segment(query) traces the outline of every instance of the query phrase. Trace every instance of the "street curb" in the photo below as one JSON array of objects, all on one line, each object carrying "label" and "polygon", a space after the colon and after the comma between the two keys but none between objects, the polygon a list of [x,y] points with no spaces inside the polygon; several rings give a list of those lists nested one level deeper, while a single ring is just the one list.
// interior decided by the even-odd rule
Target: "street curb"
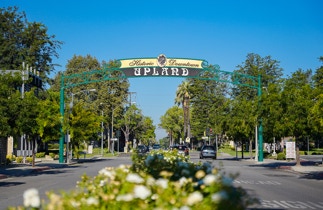
[{"label": "street curb", "polygon": [[38,172],[39,172],[52,169],[52,167],[46,166],[43,167],[33,168],[31,172],[31,173]]},{"label": "street curb", "polygon": [[8,177],[8,176],[3,174],[0,174],[0,180],[3,179],[9,178]]}]

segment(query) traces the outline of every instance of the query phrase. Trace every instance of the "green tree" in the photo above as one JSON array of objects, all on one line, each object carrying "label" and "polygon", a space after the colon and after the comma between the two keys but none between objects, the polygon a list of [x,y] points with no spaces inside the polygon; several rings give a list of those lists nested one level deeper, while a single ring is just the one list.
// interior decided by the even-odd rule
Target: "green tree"
[{"label": "green tree", "polygon": [[176,106],[172,106],[174,107],[169,108],[164,115],[160,117],[160,122],[159,126],[167,131],[169,135],[170,139],[170,146],[176,143],[180,143],[179,140],[180,136],[181,137],[182,130],[182,126],[184,122],[183,115],[183,110]]},{"label": "green tree", "polygon": [[[269,107],[264,108],[261,100],[258,96],[257,89],[249,87],[245,85],[237,85],[232,88],[231,96],[233,101],[232,105],[238,107],[232,107],[232,111],[236,109],[244,114],[235,116],[235,118],[239,117],[241,119],[235,119],[237,126],[241,126],[241,128],[231,129],[231,135],[236,138],[243,134],[242,143],[248,138],[251,146],[253,137],[255,134],[255,126],[258,124],[257,119],[269,117],[268,113]],[[282,83],[281,77],[283,73],[278,61],[272,59],[271,56],[262,57],[258,54],[250,53],[245,60],[242,65],[238,65],[237,69],[234,72],[233,80],[241,74],[246,75],[252,76],[256,78],[260,75],[261,77],[261,88],[265,88],[268,92],[268,87],[273,84],[278,85]],[[246,77],[242,77],[241,83],[254,86],[256,80],[251,80]],[[268,131],[263,133],[271,134],[273,130]],[[269,126],[268,119],[264,120]],[[263,95],[269,94],[266,91]],[[268,110],[265,115],[264,110]],[[264,131],[268,128],[264,126]],[[272,125],[276,123],[271,121]],[[266,104],[270,106],[270,102]],[[274,121],[278,118],[273,118]],[[272,96],[271,99],[275,99]],[[248,128],[245,126],[249,126]]]},{"label": "green tree", "polygon": [[[313,91],[313,100],[314,104],[310,111],[308,119],[310,125],[313,129],[314,133],[316,133],[319,138],[321,138],[323,129],[323,66],[320,66],[316,71],[313,77],[314,88]],[[323,56],[321,56],[319,60],[323,63]]]},{"label": "green tree", "polygon": [[277,84],[272,83],[274,84],[269,84],[267,88],[265,88],[262,95],[261,104],[260,114],[262,118],[263,122],[264,131],[263,135],[267,142],[272,142],[274,138],[278,140],[284,137],[284,123],[281,119],[283,115],[284,112],[282,104],[283,99],[282,98],[282,92],[283,88],[281,84]]},{"label": "green tree", "polygon": [[283,112],[284,113],[282,117],[284,125],[285,136],[292,136],[297,139],[301,137],[309,134],[310,128],[307,120],[308,118],[308,113],[310,109],[313,106],[311,82],[311,70],[304,71],[300,69],[293,73],[291,77],[286,80],[282,94]]},{"label": "green tree", "polygon": [[[322,91],[323,85],[323,66],[320,66],[316,71],[313,77],[314,85],[314,87],[320,89],[320,91]],[[322,55],[319,59],[320,62],[323,63],[323,57]]]},{"label": "green tree", "polygon": [[184,139],[188,138],[187,137],[191,138],[190,118],[190,100],[191,96],[190,91],[190,85],[189,81],[185,80],[182,84],[181,83],[178,87],[176,91],[175,103],[178,105],[182,105],[183,111],[184,117],[183,115],[184,121]]},{"label": "green tree", "polygon": [[229,127],[227,134],[229,136],[234,140],[236,144],[241,146],[242,148],[242,159],[244,155],[243,150],[244,146],[248,140],[251,142],[254,135],[254,129],[257,122],[257,116],[258,115],[254,114],[256,109],[257,103],[253,102],[255,101],[248,100],[244,98],[238,98],[240,99],[232,100],[231,103],[231,109],[228,116],[228,129]]},{"label": "green tree", "polygon": [[32,146],[32,154],[33,160],[32,164],[34,167],[35,161],[35,149],[36,141],[38,140],[39,136],[39,127],[37,123],[37,118],[39,115],[40,110],[38,106],[39,100],[37,96],[35,95],[34,91],[29,91],[24,94],[24,98],[20,101],[19,106],[19,112],[18,116],[16,120],[16,125],[19,132],[20,136],[25,135],[27,139],[27,141],[30,141]]},{"label": "green tree", "polygon": [[20,77],[17,73],[16,75],[6,74],[3,71],[0,75],[0,137],[18,136],[19,134],[16,124],[19,112],[19,105],[21,100],[21,95],[19,91],[15,89],[16,86],[20,86],[22,82]]},{"label": "green tree", "polygon": [[[234,73],[248,75],[256,77],[261,74],[261,83],[262,87],[268,87],[269,84],[273,84],[280,83],[283,72],[282,68],[279,65],[279,61],[273,59],[269,56],[261,57],[259,54],[249,53],[246,58],[242,65],[238,65]],[[257,99],[257,90],[249,87],[243,86],[238,85],[238,86],[233,87],[232,96],[236,96],[241,95],[248,99]],[[241,81],[245,84],[253,85],[250,80],[246,79]],[[235,79],[235,77],[232,78]]]},{"label": "green tree", "polygon": [[323,126],[323,94],[321,94],[316,97],[316,99],[314,105],[311,107],[308,118],[309,123],[315,132],[322,134]]},{"label": "green tree", "polygon": [[156,127],[153,124],[153,120],[149,117],[145,117],[144,115],[143,120],[143,122],[141,127],[139,127],[136,131],[136,138],[140,139],[139,140],[139,143],[143,144],[148,145],[151,143],[149,142],[154,142],[156,137],[155,132]]},{"label": "green tree", "polygon": [[123,133],[125,137],[126,148],[128,149],[130,141],[130,135],[133,134],[133,136],[136,136],[136,130],[142,126],[143,126],[144,121],[144,115],[143,117],[142,112],[135,104],[131,104],[130,106],[125,109],[123,114],[121,118],[117,119],[116,126],[118,128],[120,128]]},{"label": "green tree", "polygon": [[[221,118],[217,115],[219,115],[221,111],[220,110],[225,102],[228,91],[228,84],[224,83],[214,80],[214,73],[204,73],[201,77],[205,77],[205,79],[190,79],[191,86],[191,90],[192,97],[191,101],[192,107],[192,132],[195,137],[203,136],[205,131],[210,128],[214,130],[216,133],[220,134],[222,129],[221,126],[217,120]],[[220,112],[215,112],[218,110]],[[212,66],[209,67],[212,68]]]},{"label": "green tree", "polygon": [[92,107],[87,107],[86,103],[79,102],[73,106],[72,112],[68,114],[70,116],[66,118],[65,119],[66,123],[65,132],[68,128],[70,134],[71,142],[72,146],[76,152],[78,159],[78,152],[81,147],[85,144],[83,143],[90,143],[91,140],[96,139],[97,134],[100,130],[100,124],[102,120],[102,118],[97,116],[96,112],[94,111]]},{"label": "green tree", "polygon": [[[74,55],[68,62],[64,76],[74,75],[73,83],[76,84],[84,82],[84,77],[89,78],[89,72],[99,71],[103,71],[103,74],[92,74],[90,80],[95,80],[101,82],[90,82],[87,84],[78,85],[72,88],[68,88],[65,92],[66,100],[66,104],[70,104],[72,99],[71,95],[75,95],[74,99],[74,103],[78,103],[80,101],[84,101],[84,99],[90,97],[90,100],[85,100],[87,106],[91,106],[99,116],[103,111],[103,131],[108,134],[108,148],[110,148],[110,137],[113,133],[116,127],[112,125],[117,119],[121,117],[124,105],[127,101],[129,83],[127,79],[120,77],[122,75],[117,71],[109,71],[107,70],[116,67],[117,63],[114,61],[104,62],[100,63],[96,58],[90,55],[84,56],[80,56]],[[59,72],[56,76],[52,85],[51,90],[60,91],[61,79],[63,72]],[[89,96],[86,90],[93,90]],[[68,106],[66,112],[68,112]]]},{"label": "green tree", "polygon": [[59,139],[60,133],[60,129],[62,121],[62,116],[60,115],[59,96],[59,92],[47,91],[45,100],[39,100],[38,106],[39,108],[39,113],[36,119],[38,127],[39,127],[39,135],[41,138],[43,142],[47,142]]},{"label": "green tree", "polygon": [[7,8],[0,8],[0,55],[1,53],[0,65],[2,69],[21,69],[23,62],[27,63],[40,72],[40,77],[43,78],[43,81],[48,82],[50,72],[54,71],[55,64],[53,64],[53,57],[58,58],[57,50],[61,48],[62,42],[55,40],[55,35],[49,35],[47,27],[41,23],[35,22],[28,22],[25,12],[19,12],[17,7],[9,7]]},{"label": "green tree", "polygon": [[170,139],[167,137],[165,137],[161,139],[160,138],[159,142],[162,148],[168,148],[170,144]]}]

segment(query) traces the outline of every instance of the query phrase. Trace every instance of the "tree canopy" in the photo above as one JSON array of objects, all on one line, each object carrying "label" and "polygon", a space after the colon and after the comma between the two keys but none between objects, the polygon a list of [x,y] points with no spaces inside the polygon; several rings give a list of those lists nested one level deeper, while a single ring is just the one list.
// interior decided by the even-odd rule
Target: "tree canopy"
[{"label": "tree canopy", "polygon": [[53,63],[53,57],[59,58],[59,55],[57,50],[60,49],[63,42],[55,40],[55,35],[49,35],[47,27],[43,24],[38,22],[28,22],[25,12],[19,12],[18,7],[9,7],[7,8],[0,8],[0,52],[1,56],[0,61],[0,69],[15,70],[22,69],[22,63],[24,62],[35,69],[40,72],[40,77],[46,82],[50,81],[49,74],[53,71],[56,64]]}]

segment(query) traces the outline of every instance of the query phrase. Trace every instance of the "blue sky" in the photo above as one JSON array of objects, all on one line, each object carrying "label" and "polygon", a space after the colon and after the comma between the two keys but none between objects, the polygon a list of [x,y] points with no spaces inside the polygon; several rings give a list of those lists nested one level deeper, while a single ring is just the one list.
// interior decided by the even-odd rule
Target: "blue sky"
[{"label": "blue sky", "polygon": [[[269,55],[274,59],[280,61],[280,65],[284,70],[285,77],[300,68],[316,70],[321,64],[317,58],[323,55],[323,1],[317,0],[243,0],[177,1],[110,1],[58,0],[54,1],[0,0],[0,7],[18,6],[20,10],[26,12],[28,21],[40,22],[48,27],[49,34],[56,35],[56,39],[64,42],[62,49],[58,50],[60,57],[54,61],[62,66],[56,71],[64,71],[67,61],[75,55],[91,55],[100,61],[127,58],[156,57],[162,53],[169,57],[205,59],[211,64],[219,64],[222,70],[229,71],[235,70],[236,66],[244,62],[248,53],[256,53],[263,57]],[[157,126],[161,116],[173,105],[177,86],[182,82],[182,78],[161,78],[142,78],[130,79],[130,92],[136,92],[133,98],[139,108],[141,108],[145,116],[151,116]],[[157,138],[163,138],[165,134],[164,130],[156,129]]]}]

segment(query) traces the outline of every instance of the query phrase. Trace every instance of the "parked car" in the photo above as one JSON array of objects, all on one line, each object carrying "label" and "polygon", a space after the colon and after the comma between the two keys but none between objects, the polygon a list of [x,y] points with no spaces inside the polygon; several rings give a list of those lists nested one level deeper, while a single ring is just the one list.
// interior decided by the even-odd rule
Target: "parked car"
[{"label": "parked car", "polygon": [[217,157],[216,150],[214,146],[210,145],[205,145],[203,146],[202,147],[200,153],[200,159],[207,158],[211,158],[216,159]]},{"label": "parked car", "polygon": [[148,152],[149,150],[149,148],[147,146],[143,145],[138,145],[137,148],[137,152],[140,154],[144,154]]},{"label": "parked car", "polygon": [[161,146],[158,144],[154,144],[152,148],[153,150],[157,150],[161,149]]},{"label": "parked car", "polygon": [[177,149],[179,154],[182,154],[186,156],[189,155],[189,148],[187,146],[183,145],[174,145],[169,148],[172,150]]}]

